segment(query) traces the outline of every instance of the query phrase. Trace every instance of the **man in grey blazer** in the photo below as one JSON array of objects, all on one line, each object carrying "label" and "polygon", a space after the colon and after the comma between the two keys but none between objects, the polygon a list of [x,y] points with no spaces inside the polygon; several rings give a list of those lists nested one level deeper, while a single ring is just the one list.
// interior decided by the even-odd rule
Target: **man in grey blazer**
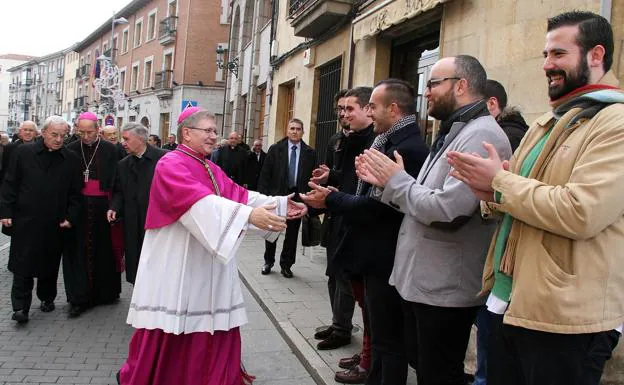
[{"label": "man in grey blazer", "polygon": [[402,298],[409,339],[410,356],[416,357],[418,384],[463,384],[464,369],[463,363],[473,321],[478,308],[486,299],[476,297],[481,288],[481,277],[488,247],[494,228],[494,223],[486,223],[480,216],[479,201],[466,185],[449,175],[450,167],[445,157],[448,151],[486,154],[482,144],[485,141],[493,144],[501,156],[507,159],[511,156],[510,144],[505,134],[488,112],[484,97],[487,76],[483,67],[474,57],[463,55],[440,59],[432,68],[425,92],[428,102],[428,115],[441,121],[439,133],[431,148],[431,153],[415,179],[404,171],[402,158],[396,153],[396,162],[376,151],[368,151],[359,159],[358,170],[363,180],[382,188],[381,201],[405,214],[399,233],[393,270],[390,279]]}]

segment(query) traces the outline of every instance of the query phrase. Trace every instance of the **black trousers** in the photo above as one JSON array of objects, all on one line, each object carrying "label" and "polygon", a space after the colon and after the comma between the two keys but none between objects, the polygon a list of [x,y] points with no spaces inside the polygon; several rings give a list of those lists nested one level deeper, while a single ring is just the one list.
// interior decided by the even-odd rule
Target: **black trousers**
[{"label": "black trousers", "polygon": [[355,305],[355,299],[350,281],[344,273],[338,272],[329,276],[328,283],[328,290],[332,312],[332,327],[335,333],[341,336],[350,336],[353,328],[352,321]]},{"label": "black trousers", "polygon": [[[282,251],[280,257],[280,266],[283,268],[290,268],[295,262],[298,237],[301,223],[301,219],[296,219],[294,220],[287,220],[287,226],[284,238]],[[265,263],[274,266],[275,260],[276,246],[277,242],[271,242],[265,241],[265,250],[264,257]]]},{"label": "black trousers", "polygon": [[[15,274],[14,273],[11,294],[11,302],[12,300],[13,311],[17,311],[22,310],[26,312],[29,312],[32,300],[32,292],[34,285],[34,277],[25,277]],[[54,301],[57,295],[57,275],[41,278],[37,278],[37,284],[36,293],[38,298],[42,301]]]},{"label": "black trousers", "polygon": [[464,360],[472,326],[478,307],[457,308],[433,306],[414,302],[403,301],[405,315],[406,329],[413,331],[408,334],[408,341],[410,364],[415,359],[418,385],[464,385]]},{"label": "black trousers", "polygon": [[609,359],[619,340],[620,333],[614,330],[595,333],[577,334],[561,334],[530,330],[514,326],[503,324],[503,316],[490,313],[490,342],[488,355],[487,376],[488,385],[599,385],[606,361]]},{"label": "black trousers", "polygon": [[388,284],[388,279],[368,275],[364,277],[366,305],[368,310],[372,351],[372,360],[366,384],[371,385],[405,385],[407,378],[407,360],[405,351],[402,300],[395,288]]}]

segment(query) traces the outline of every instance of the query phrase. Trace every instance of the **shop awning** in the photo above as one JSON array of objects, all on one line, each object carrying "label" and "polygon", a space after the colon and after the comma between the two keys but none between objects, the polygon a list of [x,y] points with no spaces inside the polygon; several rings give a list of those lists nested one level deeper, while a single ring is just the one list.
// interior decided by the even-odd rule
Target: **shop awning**
[{"label": "shop awning", "polygon": [[379,3],[369,10],[367,10],[353,20],[353,38],[354,42],[371,37],[389,28],[430,10],[434,8],[439,4],[445,3],[450,0],[387,0]]}]

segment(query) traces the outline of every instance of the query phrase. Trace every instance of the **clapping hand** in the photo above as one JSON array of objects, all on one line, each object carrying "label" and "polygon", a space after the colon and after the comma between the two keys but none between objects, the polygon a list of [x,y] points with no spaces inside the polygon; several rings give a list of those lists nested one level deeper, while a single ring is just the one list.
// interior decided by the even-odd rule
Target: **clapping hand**
[{"label": "clapping hand", "polygon": [[327,184],[329,176],[330,171],[329,167],[323,164],[324,165],[321,165],[312,172],[312,177],[310,181],[317,184]]},{"label": "clapping hand", "polygon": [[486,159],[476,153],[462,153],[454,151],[449,151],[447,158],[448,162],[454,169],[449,173],[454,178],[458,179],[467,184],[479,199],[489,201],[493,201],[493,190],[491,186],[494,176],[502,169],[509,170],[509,162],[501,160],[494,146],[484,142],[483,145],[489,155]]},{"label": "clapping hand", "polygon": [[391,177],[400,171],[404,169],[403,159],[397,151],[393,151],[396,161],[394,161],[384,154],[374,149],[365,150],[363,154],[357,157],[355,162],[356,168],[356,173],[360,179],[372,185],[379,187],[385,186]]}]

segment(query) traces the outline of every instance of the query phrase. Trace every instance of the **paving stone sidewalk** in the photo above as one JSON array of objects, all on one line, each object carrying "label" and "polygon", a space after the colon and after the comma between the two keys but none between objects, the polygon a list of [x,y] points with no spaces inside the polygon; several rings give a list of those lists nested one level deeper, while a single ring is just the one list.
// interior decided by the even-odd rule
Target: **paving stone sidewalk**
[{"label": "paving stone sidewalk", "polygon": [[[76,319],[68,319],[62,277],[59,277],[57,304],[57,309],[50,313],[43,313],[38,309],[39,301],[34,295],[29,324],[19,326],[11,320],[12,310],[10,299],[12,275],[7,269],[9,238],[0,234],[0,385],[19,384],[116,384],[114,376],[126,357],[129,342],[133,329],[125,323],[132,287],[124,281],[123,290],[119,304],[97,307]],[[256,385],[315,385],[314,381],[257,302],[245,288],[246,305],[250,322],[242,328],[243,359],[248,371],[257,377]]]},{"label": "paving stone sidewalk", "polygon": [[[341,369],[337,365],[339,358],[349,357],[360,351],[362,342],[362,320],[360,308],[356,306],[353,322],[355,326],[351,345],[334,350],[320,351],[316,349],[317,340],[312,337],[318,327],[331,324],[332,317],[327,288],[327,279],[325,275],[326,259],[325,249],[321,247],[297,248],[296,264],[292,268],[294,276],[291,280],[281,276],[278,266],[282,240],[278,240],[276,259],[277,270],[266,276],[261,275],[260,270],[263,264],[264,240],[252,233],[247,235],[238,252],[239,270],[244,281],[274,322],[279,325],[281,333],[307,367],[319,384],[338,384],[334,379],[335,372]],[[416,385],[416,377],[414,371],[410,369],[407,385]]]}]

